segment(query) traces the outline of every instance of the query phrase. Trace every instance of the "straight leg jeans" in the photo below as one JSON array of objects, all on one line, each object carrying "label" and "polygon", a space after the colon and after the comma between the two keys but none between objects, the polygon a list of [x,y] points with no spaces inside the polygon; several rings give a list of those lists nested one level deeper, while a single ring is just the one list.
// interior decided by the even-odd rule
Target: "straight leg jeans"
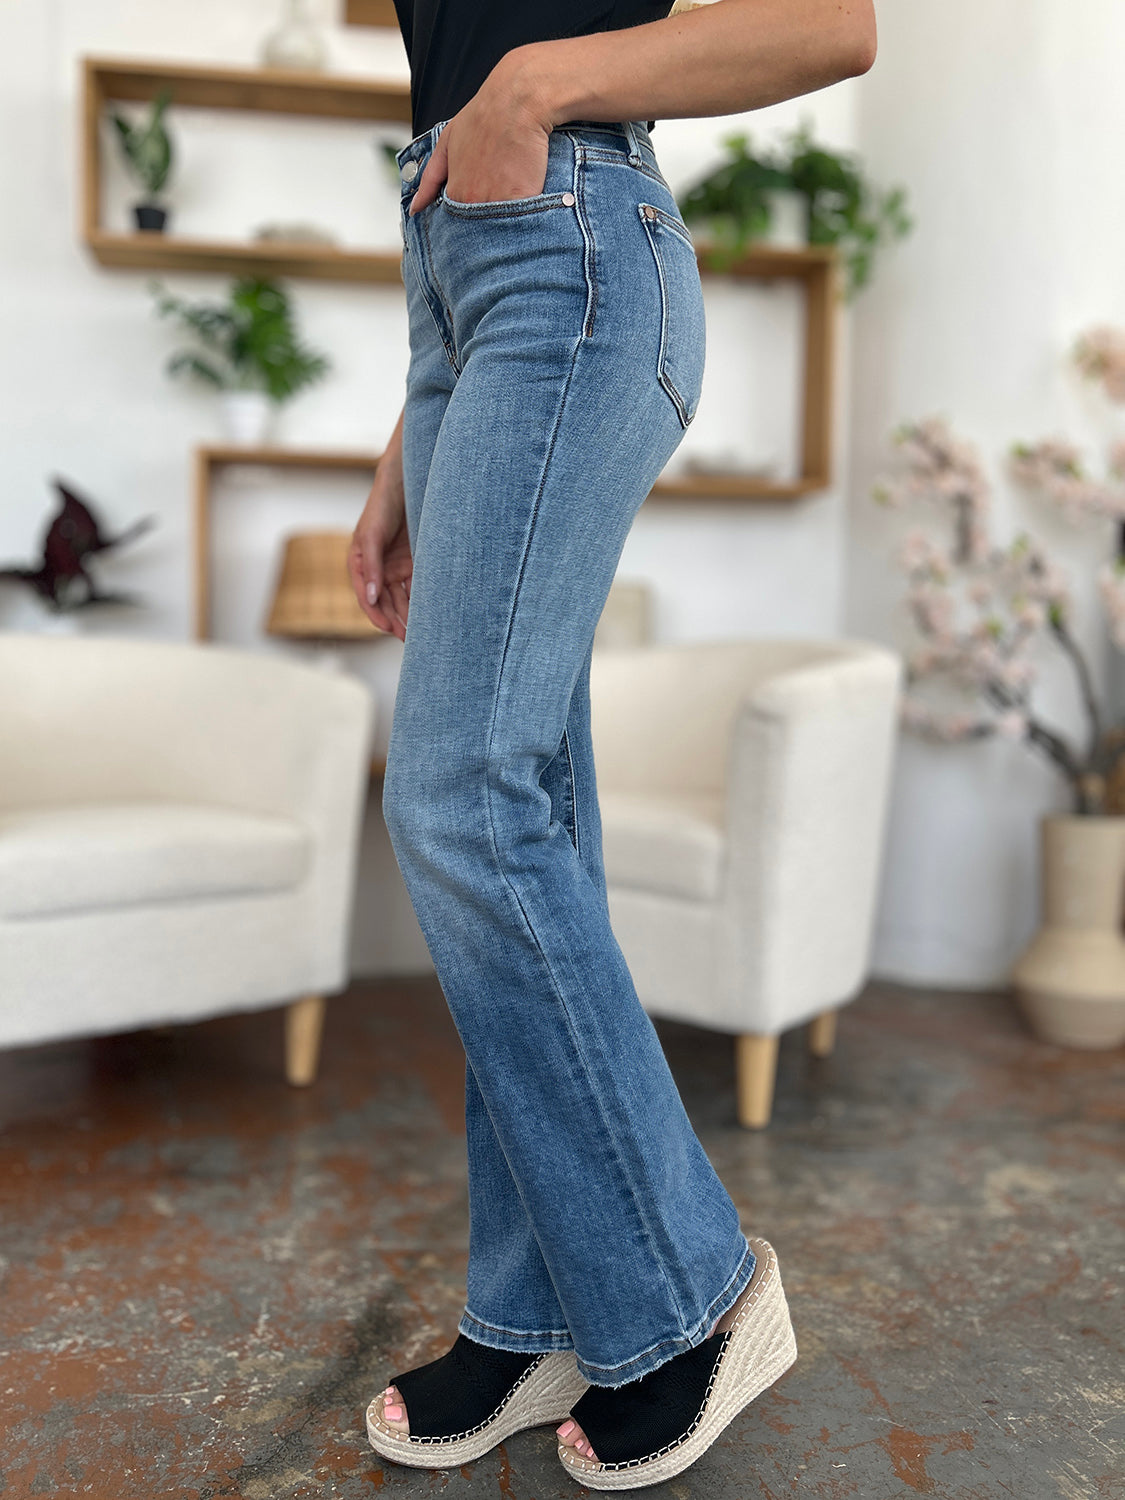
[{"label": "straight leg jeans", "polygon": [[544,191],[526,199],[466,204],[442,195],[411,219],[406,212],[445,120],[399,151],[410,344],[402,456],[413,576],[382,803],[395,854],[466,1053],[470,1250],[463,1334],[480,1343],[521,1353],[573,1348],[585,1379],[612,1387],[636,1379],[704,1339],[748,1283],[755,1264],[734,1207],[692,1129],[609,922],[591,736],[589,682],[592,640],[634,515],[693,419],[705,356],[702,294],[693,246],[642,123],[562,125],[550,134]]}]

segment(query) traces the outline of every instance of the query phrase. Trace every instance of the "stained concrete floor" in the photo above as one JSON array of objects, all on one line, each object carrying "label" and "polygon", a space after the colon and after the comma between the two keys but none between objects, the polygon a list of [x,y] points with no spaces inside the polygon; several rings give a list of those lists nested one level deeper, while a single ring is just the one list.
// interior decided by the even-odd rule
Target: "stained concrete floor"
[{"label": "stained concrete floor", "polygon": [[[357,986],[332,1007],[320,1082],[303,1093],[282,1084],[277,1013],[0,1054],[0,1494],[265,1500],[269,1497],[470,1496],[546,1500],[582,1495],[558,1466],[549,1430],[523,1434],[469,1468],[431,1473],[380,1466],[362,1437],[362,1407],[391,1373],[444,1351],[460,1310],[467,1230],[461,1118],[462,1061],[434,981]],[[1125,1495],[1125,1312],[1123,1308],[1125,1054],[1072,1053],[1032,1040],[1005,996],[938,995],[877,985],[842,1014],[834,1056],[811,1060],[797,1031],[782,1040],[774,1121],[766,1133],[744,1133],[734,1125],[730,1046],[724,1038],[669,1025],[660,1029],[688,1107],[748,1226],[777,1247],[798,1337],[798,1363],[681,1479],[643,1493],[686,1500],[932,1496],[942,1500],[1117,1500]]]}]

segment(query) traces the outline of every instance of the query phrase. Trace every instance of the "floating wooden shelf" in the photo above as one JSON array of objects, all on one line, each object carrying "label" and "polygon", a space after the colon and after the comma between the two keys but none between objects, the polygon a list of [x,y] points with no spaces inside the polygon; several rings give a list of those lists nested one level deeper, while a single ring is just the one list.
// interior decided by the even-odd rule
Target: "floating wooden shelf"
[{"label": "floating wooden shelf", "polygon": [[146,233],[112,234],[96,228],[86,239],[100,265],[120,268],[199,271],[268,277],[294,276],[331,281],[401,283],[401,251],[351,251],[328,245],[275,241],[263,242],[219,242],[190,240]]},{"label": "floating wooden shelf", "polygon": [[383,27],[398,27],[397,16],[393,0],[345,0],[345,24]]},{"label": "floating wooden shelf", "polygon": [[288,275],[347,281],[401,282],[401,249],[357,251],[327,245],[270,241],[210,242],[154,233],[110,234],[100,227],[101,169],[101,124],[108,101],[149,101],[164,87],[170,91],[175,106],[270,112],[326,118],[411,124],[409,81],[365,79],[330,74],[248,70],[87,58],[84,62],[82,237],[101,265],[137,269],[210,271],[235,274]]}]

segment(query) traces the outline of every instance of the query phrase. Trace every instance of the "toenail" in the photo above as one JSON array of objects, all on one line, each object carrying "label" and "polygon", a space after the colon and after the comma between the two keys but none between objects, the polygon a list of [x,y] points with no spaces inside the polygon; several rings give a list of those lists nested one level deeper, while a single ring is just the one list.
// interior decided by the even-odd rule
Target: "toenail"
[{"label": "toenail", "polygon": [[401,1421],[403,1416],[403,1411],[400,1406],[392,1404],[387,1406],[384,1413],[386,1418],[391,1421]]},{"label": "toenail", "polygon": [[563,1424],[558,1430],[558,1435],[563,1438],[567,1437],[575,1428],[575,1423],[571,1420]]}]

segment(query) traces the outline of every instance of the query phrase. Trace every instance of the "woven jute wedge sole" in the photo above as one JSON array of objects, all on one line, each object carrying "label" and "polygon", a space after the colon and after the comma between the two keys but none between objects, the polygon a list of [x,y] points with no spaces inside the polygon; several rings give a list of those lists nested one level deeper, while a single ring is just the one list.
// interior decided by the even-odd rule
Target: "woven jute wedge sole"
[{"label": "woven jute wedge sole", "polygon": [[489,1418],[471,1430],[445,1438],[405,1436],[385,1423],[381,1415],[381,1394],[370,1403],[365,1416],[370,1444],[382,1457],[407,1466],[437,1469],[456,1467],[475,1460],[515,1433],[525,1429],[563,1421],[576,1401],[587,1390],[587,1383],[579,1373],[571,1350],[543,1354],[517,1383]]},{"label": "woven jute wedge sole", "polygon": [[755,1269],[735,1321],[724,1337],[723,1346],[700,1410],[688,1431],[675,1443],[655,1453],[621,1463],[592,1463],[559,1444],[559,1457],[565,1468],[582,1484],[600,1490],[624,1490],[660,1483],[671,1479],[695,1462],[715,1441],[737,1414],[773,1383],[796,1361],[797,1347],[774,1250],[767,1241],[750,1236],[749,1243],[756,1257]]}]

